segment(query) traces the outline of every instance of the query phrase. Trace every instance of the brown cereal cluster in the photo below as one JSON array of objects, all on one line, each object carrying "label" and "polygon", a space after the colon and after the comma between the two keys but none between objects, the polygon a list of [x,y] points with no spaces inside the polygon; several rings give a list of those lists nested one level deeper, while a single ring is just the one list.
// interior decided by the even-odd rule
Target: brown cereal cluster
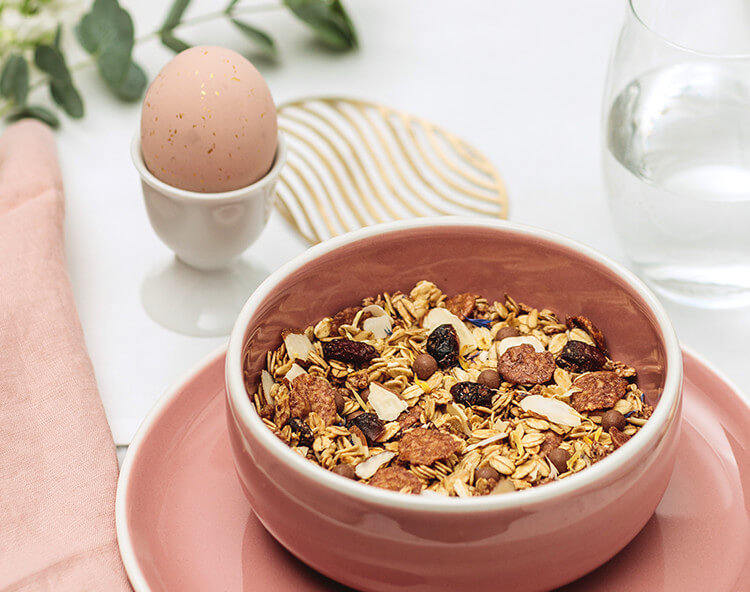
[{"label": "brown cereal cluster", "polygon": [[280,347],[268,353],[263,377],[253,376],[248,369],[250,352],[246,347],[246,385],[261,418],[274,433],[298,453],[337,475],[384,489],[404,493],[467,497],[507,493],[565,478],[588,467],[626,444],[646,422],[652,411],[636,383],[636,371],[622,361],[610,359],[606,339],[593,320],[579,314],[560,319],[552,310],[520,304],[508,295],[493,301],[469,292],[447,296],[432,282],[422,280],[409,292],[370,296],[304,329],[284,330]]}]

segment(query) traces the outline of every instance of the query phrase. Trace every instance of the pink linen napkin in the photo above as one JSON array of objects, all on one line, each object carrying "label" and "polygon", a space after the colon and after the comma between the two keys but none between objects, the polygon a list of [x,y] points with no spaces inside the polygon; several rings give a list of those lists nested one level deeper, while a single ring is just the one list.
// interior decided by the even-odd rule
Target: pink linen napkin
[{"label": "pink linen napkin", "polygon": [[63,228],[64,201],[53,133],[44,125],[34,121],[23,121],[8,128],[0,139],[0,590],[5,592],[32,591],[66,592],[131,590],[118,555],[114,524],[114,502],[118,467],[112,438],[98,393],[74,303],[65,262]]}]

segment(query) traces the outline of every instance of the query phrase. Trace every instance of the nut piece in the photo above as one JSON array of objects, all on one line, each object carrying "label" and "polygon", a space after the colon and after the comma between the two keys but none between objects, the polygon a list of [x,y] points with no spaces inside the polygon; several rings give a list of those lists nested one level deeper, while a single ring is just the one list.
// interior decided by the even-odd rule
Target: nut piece
[{"label": "nut piece", "polygon": [[470,316],[476,304],[476,296],[469,293],[460,293],[446,300],[445,304],[447,309],[462,320]]},{"label": "nut piece", "polygon": [[337,412],[340,416],[343,412],[346,398],[350,396],[350,391],[345,388],[335,388],[334,391],[334,398]]},{"label": "nut piece", "polygon": [[353,466],[349,464],[343,463],[335,466],[332,470],[332,472],[339,475],[349,479],[355,479],[356,477],[355,470]]},{"label": "nut piece", "polygon": [[601,427],[604,432],[609,432],[610,429],[614,427],[621,431],[624,430],[627,424],[627,420],[623,414],[617,410],[611,409],[603,414],[601,420]]},{"label": "nut piece", "polygon": [[432,355],[426,353],[417,355],[412,365],[412,368],[417,377],[421,380],[428,380],[438,369],[438,363]]},{"label": "nut piece", "polygon": [[617,449],[624,445],[632,437],[625,434],[615,427],[611,427],[609,431],[610,436],[615,449]]},{"label": "nut piece", "polygon": [[499,472],[489,465],[485,465],[480,467],[475,470],[475,480],[482,479],[498,481],[501,477],[501,474]]},{"label": "nut piece", "polygon": [[399,466],[393,466],[389,467],[380,467],[370,480],[369,484],[377,487],[394,491],[402,491],[406,493],[419,494],[422,488],[422,484],[418,477],[409,471]]},{"label": "nut piece", "polygon": [[339,330],[342,325],[351,325],[353,322],[356,315],[362,308],[357,306],[355,307],[347,307],[337,313],[332,317],[330,333],[333,337],[339,335]]},{"label": "nut piece", "polygon": [[477,382],[482,385],[486,386],[491,389],[495,389],[499,388],[501,382],[499,374],[496,370],[488,369],[481,372],[477,378]]},{"label": "nut piece", "polygon": [[600,371],[586,374],[576,379],[573,383],[573,387],[581,390],[571,396],[571,406],[579,412],[612,408],[618,400],[627,394],[628,382],[611,371]]},{"label": "nut piece", "polygon": [[566,316],[566,326],[570,329],[577,327],[587,332],[596,345],[604,354],[608,356],[608,351],[603,333],[593,324],[591,320],[584,316],[580,315],[576,316]]},{"label": "nut piece", "polygon": [[446,459],[458,450],[461,445],[451,435],[434,429],[414,428],[403,435],[399,443],[399,459],[413,464],[430,465],[437,461]]},{"label": "nut piece", "polygon": [[341,338],[322,343],[323,354],[326,360],[336,360],[345,363],[350,363],[356,366],[361,366],[369,363],[379,355],[375,347],[367,343],[350,340],[345,338]]},{"label": "nut piece", "polygon": [[498,371],[506,381],[518,384],[542,384],[548,382],[552,377],[556,366],[553,355],[549,351],[537,352],[530,344],[523,344],[507,349],[498,360]]},{"label": "nut piece", "polygon": [[571,458],[571,454],[567,451],[563,449],[558,447],[550,451],[547,455],[547,457],[551,463],[555,466],[559,473],[564,473],[568,470],[567,465],[568,460]]},{"label": "nut piece", "polygon": [[548,430],[545,434],[545,439],[541,445],[539,454],[542,456],[547,456],[549,452],[558,447],[563,441],[563,437],[551,430]]},{"label": "nut piece", "polygon": [[457,383],[451,387],[450,392],[455,401],[468,407],[474,406],[491,407],[493,394],[491,390],[488,386],[475,382],[465,381]]},{"label": "nut piece", "polygon": [[303,374],[293,379],[290,395],[290,412],[292,417],[304,419],[313,411],[318,414],[326,426],[330,426],[335,422],[337,413],[335,397],[335,390],[326,379],[308,374]]},{"label": "nut piece", "polygon": [[562,368],[568,369],[576,373],[600,370],[605,365],[607,358],[599,349],[584,342],[570,339],[559,354],[557,360],[557,364]]},{"label": "nut piece", "polygon": [[402,413],[397,419],[402,429],[406,429],[421,422],[421,415],[422,409],[419,405],[415,405],[410,408]]},{"label": "nut piece", "polygon": [[506,326],[498,330],[495,336],[495,341],[501,341],[506,338],[520,336],[521,334],[519,330],[515,327],[510,326]]}]

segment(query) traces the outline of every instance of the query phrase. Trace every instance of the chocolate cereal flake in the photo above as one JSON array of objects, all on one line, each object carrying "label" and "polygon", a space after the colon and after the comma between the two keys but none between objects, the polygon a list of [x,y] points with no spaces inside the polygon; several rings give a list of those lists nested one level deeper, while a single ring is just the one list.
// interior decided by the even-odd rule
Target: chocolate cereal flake
[{"label": "chocolate cereal flake", "polygon": [[577,412],[592,411],[612,408],[627,392],[629,382],[610,371],[599,371],[582,375],[573,382],[573,387],[581,390],[571,396],[571,405]]},{"label": "chocolate cereal flake", "polygon": [[507,349],[498,361],[498,371],[505,381],[521,384],[542,384],[547,382],[552,378],[556,366],[553,355],[548,351],[536,352],[533,346],[528,344],[522,344]]},{"label": "chocolate cereal flake", "polygon": [[457,451],[460,445],[451,435],[434,429],[414,428],[403,435],[399,443],[399,459],[405,462],[422,465],[430,465],[439,460],[444,460]]},{"label": "chocolate cereal flake", "polygon": [[380,467],[370,480],[369,484],[373,486],[394,491],[400,491],[405,493],[418,494],[422,488],[422,483],[414,474],[400,466],[392,466],[388,467]]},{"label": "chocolate cereal flake", "polygon": [[308,374],[303,374],[293,379],[290,397],[290,411],[292,417],[304,419],[312,412],[316,412],[326,426],[334,424],[337,413],[334,389],[326,379]]}]

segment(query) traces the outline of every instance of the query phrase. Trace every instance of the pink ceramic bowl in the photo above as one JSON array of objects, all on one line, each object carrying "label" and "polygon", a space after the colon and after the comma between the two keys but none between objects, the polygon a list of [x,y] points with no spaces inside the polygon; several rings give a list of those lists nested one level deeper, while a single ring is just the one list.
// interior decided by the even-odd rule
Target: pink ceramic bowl
[{"label": "pink ceramic bowl", "polygon": [[[228,401],[227,420],[237,471],[252,507],[269,532],[297,557],[325,575],[353,587],[369,591],[505,590],[517,592],[551,589],[582,576],[613,557],[642,529],[656,508],[670,479],[678,444],[682,371],[680,347],[665,311],[648,289],[631,273],[592,250],[558,235],[506,222],[479,219],[441,218],[403,221],[365,229],[317,245],[271,275],[253,294],[240,313],[229,342],[226,366]],[[499,298],[506,292],[526,303],[550,308],[559,314],[582,314],[594,319],[607,336],[613,357],[637,367],[640,385],[655,408],[652,418],[630,442],[592,467],[563,480],[529,490],[469,499],[440,498],[400,494],[360,484],[330,473],[297,455],[268,430],[255,412],[243,385],[242,354],[246,341],[251,340],[253,376],[263,367],[266,351],[279,345],[282,328],[304,326],[378,292],[410,289],[421,278],[436,282],[447,294],[468,291]]]}]

